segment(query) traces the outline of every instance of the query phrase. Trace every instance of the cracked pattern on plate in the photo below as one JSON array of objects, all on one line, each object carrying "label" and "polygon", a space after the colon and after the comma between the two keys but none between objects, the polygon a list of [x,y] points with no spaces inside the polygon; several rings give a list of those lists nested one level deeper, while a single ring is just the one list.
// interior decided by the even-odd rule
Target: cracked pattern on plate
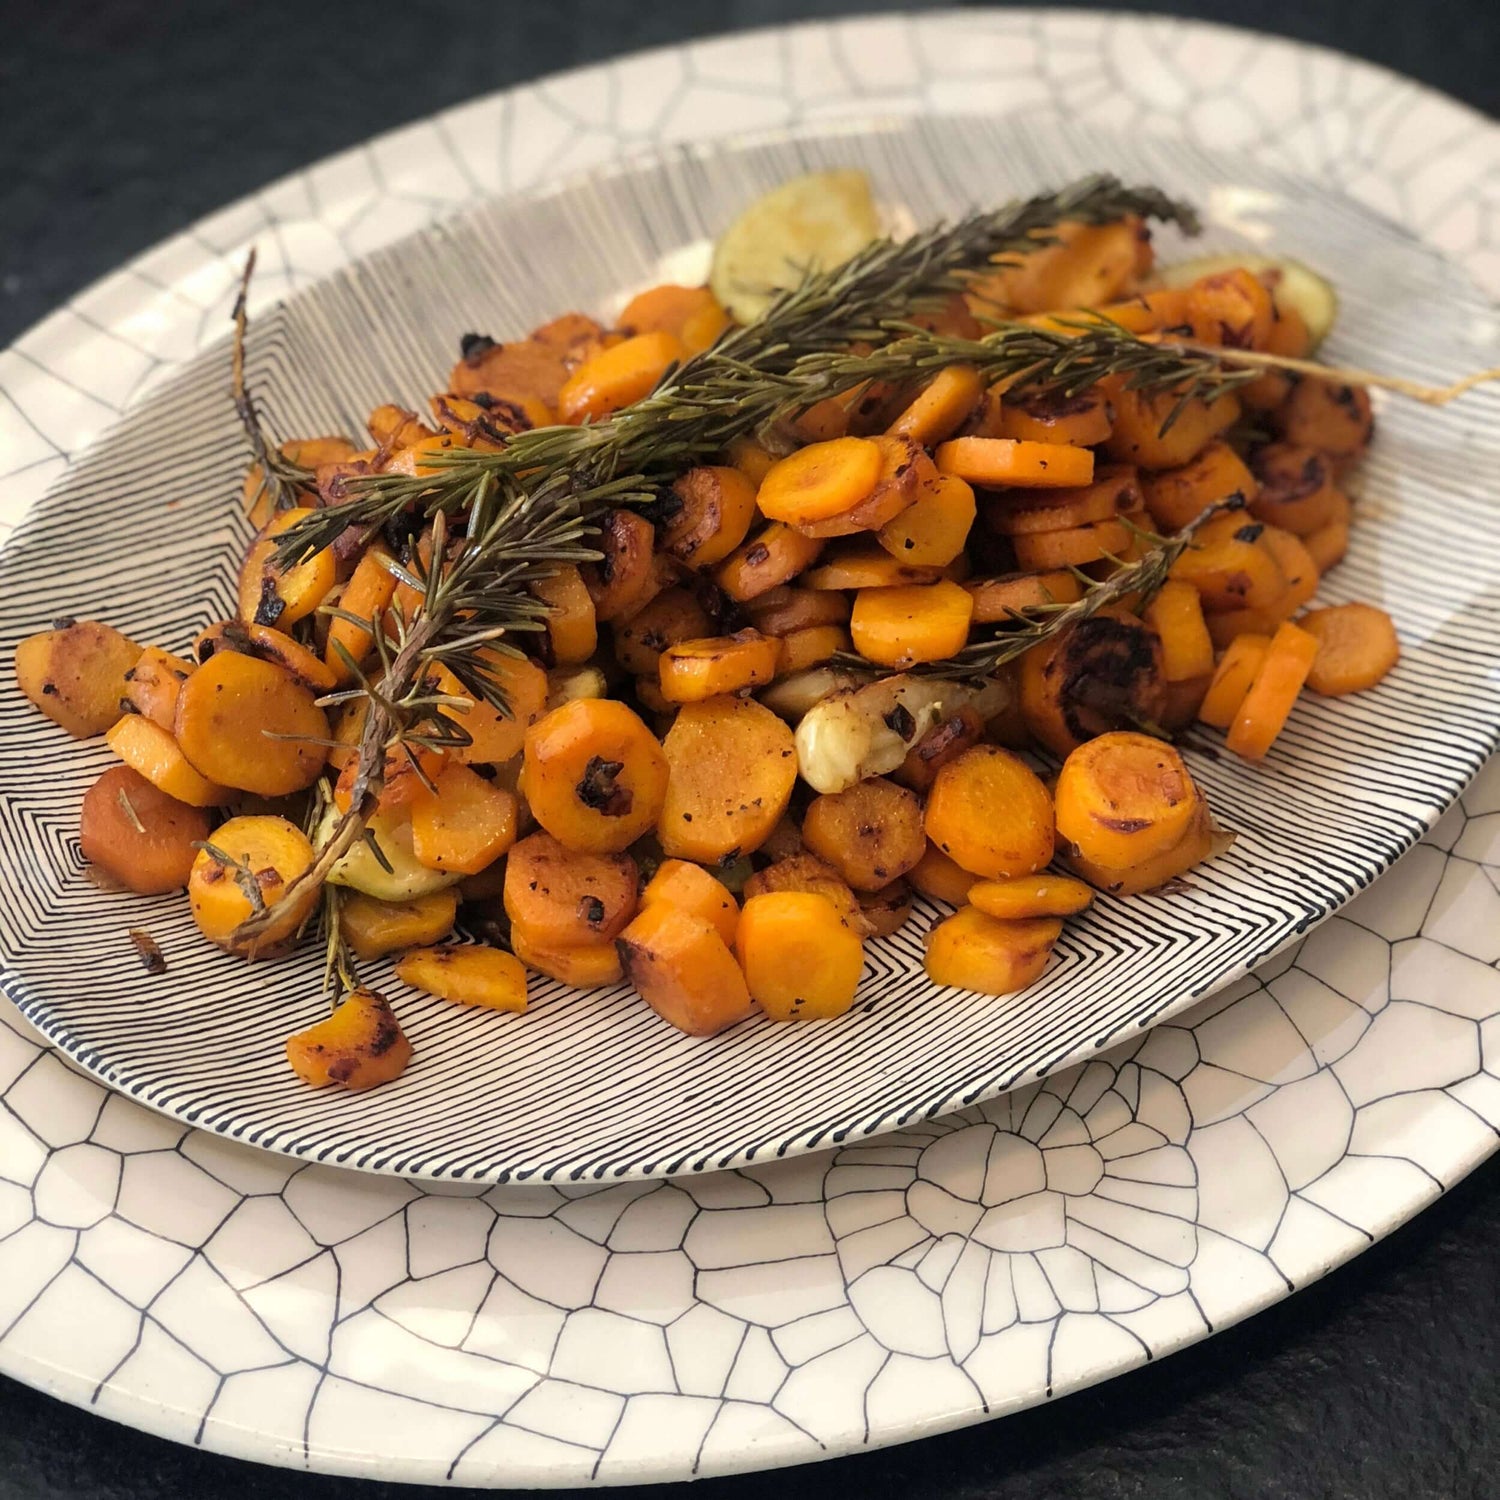
[{"label": "cracked pattern on plate", "polygon": [[[1089,1063],[954,1117],[817,1157],[730,1173],[605,1187],[441,1188],[304,1167],[181,1128],[84,1078],[0,1007],[0,1368],[130,1423],[254,1458],[403,1479],[513,1485],[666,1479],[797,1462],[979,1420],[1112,1375],[1236,1320],[1328,1270],[1409,1216],[1495,1149],[1500,1110],[1500,772],[1492,762],[1453,810],[1392,872],[1304,942],[1190,1013]],[[1062,106],[1089,124],[1180,134],[1331,182],[1438,244],[1491,291],[1500,284],[1500,133],[1470,112],[1390,74],[1309,48],[1181,22],[1015,12],[853,22],[737,37],[623,60],[463,107],[312,168],[214,216],[85,293],[0,356],[0,521],[11,525],[116,413],[221,332],[243,246],[261,244],[263,304],[471,200],[597,164],[639,146],[838,116]]]}]

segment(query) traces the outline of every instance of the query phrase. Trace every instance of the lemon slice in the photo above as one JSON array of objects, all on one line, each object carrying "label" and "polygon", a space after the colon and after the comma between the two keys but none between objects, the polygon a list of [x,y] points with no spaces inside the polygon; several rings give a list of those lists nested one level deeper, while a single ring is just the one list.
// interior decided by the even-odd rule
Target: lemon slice
[{"label": "lemon slice", "polygon": [[714,295],[739,324],[752,323],[763,315],[781,291],[797,286],[808,270],[827,270],[842,264],[880,235],[880,220],[865,172],[848,169],[812,173],[789,180],[751,203],[716,241],[709,282]]},{"label": "lemon slice", "polygon": [[1237,268],[1245,268],[1258,276],[1271,270],[1279,274],[1273,289],[1273,298],[1280,306],[1292,308],[1301,315],[1308,328],[1314,351],[1335,323],[1339,306],[1333,284],[1298,260],[1273,258],[1254,254],[1221,254],[1199,257],[1160,270],[1158,279],[1169,288],[1185,286],[1201,277]]}]

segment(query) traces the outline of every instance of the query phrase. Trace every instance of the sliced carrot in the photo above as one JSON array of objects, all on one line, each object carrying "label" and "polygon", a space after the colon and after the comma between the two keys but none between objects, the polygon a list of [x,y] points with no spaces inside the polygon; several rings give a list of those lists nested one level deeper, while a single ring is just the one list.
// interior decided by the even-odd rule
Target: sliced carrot
[{"label": "sliced carrot", "polygon": [[729,464],[743,474],[757,489],[765,476],[778,461],[778,457],[749,435],[742,435],[731,441],[726,452]]},{"label": "sliced carrot", "polygon": [[1227,347],[1263,350],[1268,346],[1275,316],[1271,292],[1250,270],[1241,267],[1201,277],[1187,288],[1187,315],[1198,341]]},{"label": "sliced carrot", "polygon": [[877,536],[878,543],[896,559],[917,565],[944,566],[962,553],[976,517],[976,503],[973,490],[965,481],[953,475],[938,474],[931,482],[921,486],[913,504],[879,529]]},{"label": "sliced carrot", "polygon": [[1024,989],[1042,976],[1062,929],[1061,919],[1044,917],[1003,922],[971,906],[966,906],[933,928],[928,935],[924,968],[934,983],[999,997]]},{"label": "sliced carrot", "polygon": [[511,934],[512,952],[526,967],[576,989],[598,989],[618,984],[624,975],[615,943],[555,944],[537,940],[521,923],[513,923]]},{"label": "sliced carrot", "polygon": [[1322,696],[1339,696],[1365,690],[1378,684],[1399,661],[1400,647],[1394,624],[1387,612],[1364,603],[1350,603],[1311,611],[1297,623],[1318,642],[1318,650],[1307,678],[1307,685]]},{"label": "sliced carrot", "polygon": [[988,499],[985,520],[991,530],[1001,535],[1018,536],[1041,532],[1052,532],[1113,519],[1142,509],[1143,499],[1135,468],[1127,465],[1109,465],[1098,470],[1093,481],[1077,488],[1038,490],[1015,489],[1004,491]]},{"label": "sliced carrot", "polygon": [[847,623],[850,613],[850,602],[844,593],[838,590],[782,586],[747,603],[746,610],[752,622],[763,634],[781,637],[810,628]]},{"label": "sliced carrot", "polygon": [[1212,442],[1184,466],[1145,475],[1141,481],[1146,507],[1156,528],[1163,533],[1174,532],[1189,524],[1210,507],[1235,495],[1252,502],[1260,489],[1255,476],[1236,452],[1225,442]]},{"label": "sliced carrot", "polygon": [[1214,728],[1227,729],[1233,721],[1261,666],[1270,643],[1269,635],[1247,633],[1239,636],[1228,645],[1216,668],[1197,715],[1200,721]]},{"label": "sliced carrot", "polygon": [[823,550],[824,542],[807,536],[782,522],[772,522],[749,537],[718,566],[712,576],[724,593],[737,602],[745,602],[788,582],[813,564]]},{"label": "sliced carrot", "polygon": [[1304,378],[1296,381],[1285,401],[1272,415],[1272,425],[1286,442],[1318,449],[1328,454],[1341,466],[1355,460],[1368,445],[1373,428],[1373,417],[1369,393],[1360,387],[1333,384],[1324,380]]},{"label": "sliced carrot", "polygon": [[1210,404],[1195,398],[1183,402],[1179,393],[1169,391],[1154,395],[1128,389],[1118,381],[1105,381],[1116,413],[1114,427],[1105,449],[1117,461],[1137,464],[1146,469],[1171,469],[1190,463],[1203,449],[1237,420],[1241,408],[1233,393],[1225,393]]},{"label": "sliced carrot", "polygon": [[130,708],[170,732],[174,724],[176,703],[182,681],[195,669],[193,662],[152,646],[145,648],[136,663],[124,673],[125,690],[123,702],[129,704]]},{"label": "sliced carrot", "polygon": [[925,829],[930,840],[961,867],[987,879],[1033,873],[1051,861],[1054,847],[1054,811],[1051,797],[1042,781],[1019,756],[998,747],[980,744],[965,751],[938,771],[925,811]]},{"label": "sliced carrot", "polygon": [[1120,556],[1130,544],[1131,533],[1123,521],[1107,520],[1060,530],[1033,533],[1013,537],[1013,543],[1018,563],[1028,570],[1056,569],[1096,562],[1103,558]]},{"label": "sliced carrot", "polygon": [[1262,759],[1286,722],[1318,653],[1318,638],[1295,625],[1287,623],[1281,626],[1272,639],[1260,668],[1227,733],[1226,744],[1229,749],[1247,759]]},{"label": "sliced carrot", "polygon": [[771,520],[797,525],[828,519],[852,509],[872,493],[880,479],[884,456],[882,449],[872,439],[843,437],[812,443],[780,460],[765,476],[756,495],[761,512]]},{"label": "sliced carrot", "polygon": [[[394,596],[397,580],[388,565],[389,555],[382,546],[372,545],[360,558],[338,601],[339,614],[330,620],[324,661],[339,682],[351,680],[354,674],[350,664],[361,665],[374,645],[374,622],[379,620]],[[360,626],[345,618],[345,613],[367,622]]]},{"label": "sliced carrot", "polygon": [[688,1035],[709,1036],[746,1017],[753,1005],[742,968],[713,925],[664,901],[648,904],[622,933],[616,946],[627,979],[662,1018]]},{"label": "sliced carrot", "polygon": [[672,703],[696,702],[764,684],[776,677],[782,643],[751,628],[726,636],[688,640],[670,646],[661,653],[659,665],[660,684],[663,696]]},{"label": "sliced carrot", "polygon": [[1222,649],[1241,633],[1273,634],[1278,625],[1292,616],[1313,598],[1318,586],[1320,575],[1313,558],[1301,538],[1278,527],[1266,525],[1259,543],[1274,559],[1285,580],[1283,591],[1265,605],[1216,611],[1208,615],[1207,624],[1214,646]]},{"label": "sliced carrot", "polygon": [[959,585],[946,579],[931,584],[861,590],[856,597],[850,619],[850,633],[855,649],[868,660],[897,668],[952,656],[965,645],[973,612],[973,598]]},{"label": "sliced carrot", "polygon": [[430,791],[418,785],[411,802],[413,852],[418,862],[429,868],[475,875],[503,855],[515,843],[518,812],[516,794],[487,780],[461,763],[445,765]]},{"label": "sliced carrot", "polygon": [[943,368],[889,427],[888,432],[930,446],[947,438],[961,425],[982,398],[985,389],[984,382],[973,366],[954,365]]},{"label": "sliced carrot", "polygon": [[882,435],[870,439],[881,451],[881,466],[873,489],[854,507],[832,516],[799,524],[799,529],[811,537],[829,538],[879,530],[897,518],[915,503],[923,491],[940,477],[925,450],[909,438]]},{"label": "sliced carrot", "polygon": [[852,650],[852,641],[848,631],[840,625],[820,625],[790,632],[778,637],[779,647],[776,675],[782,677],[824,663],[840,653]]},{"label": "sliced carrot", "polygon": [[1249,520],[1241,513],[1230,512],[1209,519],[1172,565],[1169,576],[1190,583],[1201,594],[1206,611],[1266,607],[1274,604],[1283,594],[1288,583],[1269,547],[1262,543],[1265,524]]},{"label": "sliced carrot", "polygon": [[1111,409],[1102,392],[1093,389],[1070,396],[1049,392],[1016,391],[1003,401],[999,436],[1010,439],[1089,447],[1103,443],[1108,439],[1112,426]]},{"label": "sliced carrot", "polygon": [[853,1003],[863,968],[863,944],[826,897],[813,892],[775,891],[751,896],[741,914],[735,946],[751,998],[774,1020],[790,1021],[832,1018],[844,1014]]},{"label": "sliced carrot", "polygon": [[661,331],[641,334],[606,348],[578,367],[565,381],[558,395],[558,415],[563,422],[577,423],[586,419],[597,420],[646,397],[671,366],[686,357],[682,342],[673,334]]},{"label": "sliced carrot", "polygon": [[681,475],[671,486],[670,503],[678,507],[666,518],[659,539],[659,548],[698,568],[706,568],[721,562],[744,540],[756,515],[756,487],[736,468],[720,466],[698,466]]},{"label": "sliced carrot", "polygon": [[1070,916],[1085,910],[1093,901],[1094,892],[1087,884],[1070,877],[1042,872],[1003,880],[977,881],[968,888],[967,899],[970,904],[991,917],[1005,920]]},{"label": "sliced carrot", "polygon": [[1315,449],[1283,443],[1266,444],[1254,456],[1254,466],[1259,485],[1257,494],[1251,499],[1250,511],[1256,518],[1300,536],[1310,535],[1334,519],[1338,511],[1337,491],[1330,461]]},{"label": "sliced carrot", "polygon": [[803,577],[802,582],[809,588],[819,590],[872,589],[936,582],[943,576],[940,568],[912,565],[892,556],[873,540],[862,539],[833,550]]},{"label": "sliced carrot", "polygon": [[1115,731],[1096,737],[1071,752],[1060,771],[1054,792],[1058,840],[1068,851],[1096,865],[1118,869],[1133,867],[1175,846],[1185,835],[1201,799],[1179,751],[1165,741],[1131,731]]},{"label": "sliced carrot", "polygon": [[664,284],[638,294],[623,308],[619,317],[619,327],[628,334],[667,332],[679,338],[689,354],[700,352],[714,342],[729,324],[729,318],[709,288]]},{"label": "sliced carrot", "polygon": [[1000,438],[957,437],[941,444],[934,455],[940,471],[954,474],[974,485],[989,486],[1069,487],[1087,484],[1093,479],[1094,457],[1090,450],[1067,445]]},{"label": "sliced carrot", "polygon": [[739,908],[732,893],[716,878],[701,866],[684,860],[668,859],[663,862],[642,891],[640,900],[642,909],[658,899],[687,911],[712,925],[727,945],[733,945],[739,919]]},{"label": "sliced carrot", "polygon": [[1011,619],[1015,612],[1039,607],[1076,602],[1082,595],[1082,583],[1075,574],[1065,568],[1044,572],[1017,573],[970,581],[964,587],[975,599],[973,623],[992,623]]},{"label": "sliced carrot", "polygon": [[1156,632],[1162,643],[1163,676],[1169,684],[1196,678],[1211,673],[1214,665],[1214,645],[1203,613],[1201,597],[1193,585],[1176,580],[1168,580],[1158,591],[1143,612],[1143,618]]},{"label": "sliced carrot", "polygon": [[530,585],[530,592],[547,607],[547,640],[550,652],[548,659],[555,665],[569,665],[585,662],[593,655],[598,643],[597,617],[593,601],[577,567],[565,564],[558,567],[556,571]]},{"label": "sliced carrot", "polygon": [[967,901],[969,889],[981,878],[964,869],[930,841],[922,859],[907,873],[906,878],[918,891],[932,899],[959,906]]}]

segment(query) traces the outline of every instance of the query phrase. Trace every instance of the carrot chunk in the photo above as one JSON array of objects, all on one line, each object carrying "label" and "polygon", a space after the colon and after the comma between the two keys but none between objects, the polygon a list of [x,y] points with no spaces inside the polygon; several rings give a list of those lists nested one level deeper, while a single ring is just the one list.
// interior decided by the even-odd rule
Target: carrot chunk
[{"label": "carrot chunk", "polygon": [[1319,642],[1317,637],[1295,625],[1286,623],[1279,628],[1272,639],[1260,668],[1227,733],[1226,742],[1229,749],[1248,759],[1262,759],[1286,722],[1318,653]]},{"label": "carrot chunk", "polygon": [[1368,604],[1350,603],[1312,611],[1297,623],[1319,643],[1307,680],[1308,687],[1323,696],[1339,696],[1364,690],[1379,684],[1400,658],[1400,646],[1392,620],[1386,612]]}]

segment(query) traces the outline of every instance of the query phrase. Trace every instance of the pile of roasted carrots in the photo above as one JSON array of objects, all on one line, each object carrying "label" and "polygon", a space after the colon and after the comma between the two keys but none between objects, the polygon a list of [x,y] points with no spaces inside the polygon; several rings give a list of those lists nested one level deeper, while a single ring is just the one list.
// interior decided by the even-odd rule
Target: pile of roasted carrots
[{"label": "pile of roasted carrots", "polygon": [[[627,981],[675,1028],[708,1036],[758,1010],[777,1021],[835,1017],[853,1004],[867,941],[902,927],[918,893],[960,908],[929,932],[926,966],[935,983],[1006,995],[1039,978],[1066,919],[1095,897],[1162,888],[1214,853],[1221,836],[1170,734],[1200,720],[1249,761],[1265,756],[1304,686],[1333,695],[1373,686],[1399,655],[1390,619],[1364,604],[1304,611],[1348,544],[1351,504],[1340,482],[1371,439],[1370,405],[1363,391],[1272,371],[1212,402],[1143,395],[1110,378],[1074,399],[1008,393],[953,365],[913,389],[874,384],[806,411],[785,454],[743,437],[716,463],[684,472],[652,511],[618,509],[603,524],[598,563],[560,568],[535,589],[551,613],[531,659],[494,655],[511,713],[499,713],[441,668],[431,682],[464,724],[464,746],[392,752],[370,833],[335,868],[340,931],[358,960],[396,954],[399,981],[452,1001],[523,1012],[529,969],[586,990]],[[92,622],[62,622],[17,648],[16,675],[31,701],[73,736],[104,735],[119,759],[83,800],[81,851],[102,877],[146,894],[187,888],[195,923],[210,941],[262,960],[290,950],[314,921],[316,890],[250,947],[236,933],[314,863],[317,828],[306,802],[348,805],[364,705],[323,702],[371,662],[383,621],[421,609],[420,593],[390,570],[434,568],[430,527],[393,551],[389,536],[347,538],[290,567],[277,564],[275,537],[365,473],[423,474],[437,451],[495,449],[529,426],[600,419],[645,396],[673,363],[717,339],[730,320],[709,289],[663,285],[633,298],[610,327],[573,313],[507,345],[471,338],[428,422],[391,405],[371,413],[369,445],[331,437],[286,444],[285,455],[316,473],[296,508],[270,512],[256,475],[245,487],[260,529],[241,570],[237,618],[210,626],[179,655]],[[1271,273],[1231,267],[1175,287],[1154,282],[1149,237],[1132,222],[1062,227],[1058,242],[988,276],[931,322],[973,338],[986,311],[1038,318],[1088,306],[1139,332],[1184,327],[1200,341],[1303,356],[1310,331]],[[1235,495],[1245,504],[1204,524],[1156,593],[1103,609],[974,685],[918,673],[1024,609],[1068,604],[1151,545]],[[367,1087],[399,1075],[412,1050],[383,995],[356,987],[331,1016],[287,1043],[291,1063],[309,1083]]]}]

